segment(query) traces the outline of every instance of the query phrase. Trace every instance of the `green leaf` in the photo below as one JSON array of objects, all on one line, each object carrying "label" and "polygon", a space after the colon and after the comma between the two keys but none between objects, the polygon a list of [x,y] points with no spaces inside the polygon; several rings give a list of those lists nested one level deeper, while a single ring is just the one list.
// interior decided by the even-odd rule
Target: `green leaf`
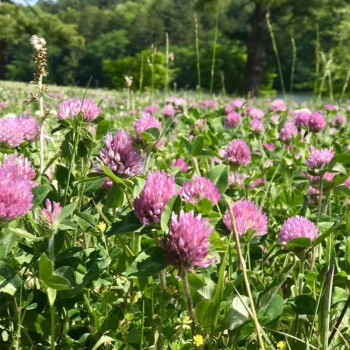
[{"label": "green leaf", "polygon": [[210,330],[212,324],[212,320],[214,316],[214,305],[213,301],[209,300],[206,299],[197,304],[194,311],[196,320],[201,326],[202,327],[208,330]]},{"label": "green leaf", "polygon": [[114,208],[118,208],[122,206],[124,199],[124,190],[122,185],[120,184],[113,183],[113,185],[111,189],[109,190],[106,198],[106,202],[107,206],[116,209]]},{"label": "green leaf", "polygon": [[60,223],[74,212],[75,209],[77,204],[76,203],[72,203],[62,208],[62,210],[58,218],[59,223]]},{"label": "green leaf", "polygon": [[161,229],[165,232],[167,233],[169,231],[168,224],[171,218],[172,212],[178,213],[180,209],[181,205],[181,199],[179,195],[172,196],[165,206],[162,213],[160,222],[161,224]]},{"label": "green leaf", "polygon": [[[55,176],[58,183],[61,187],[62,188],[66,188],[67,182],[68,180],[69,170],[65,167],[61,165],[56,165],[55,170]],[[70,183],[69,185],[71,186],[75,180],[73,174],[71,174],[70,179]]]},{"label": "green leaf", "polygon": [[350,196],[350,188],[344,185],[340,185],[334,188],[334,194],[338,196],[341,195],[343,195]]},{"label": "green leaf", "polygon": [[163,126],[161,134],[162,135],[166,134],[167,132],[170,128],[173,123],[173,122],[175,118],[175,116],[168,118],[167,119]]},{"label": "green leaf", "polygon": [[307,248],[312,246],[312,242],[310,238],[304,237],[299,237],[291,240],[285,245],[289,248],[295,249],[293,248]]},{"label": "green leaf", "polygon": [[197,158],[202,159],[210,159],[214,157],[218,157],[219,159],[220,155],[219,154],[211,150],[203,150],[197,154],[196,155]]},{"label": "green leaf", "polygon": [[106,344],[108,341],[109,345],[112,341],[114,341],[116,340],[106,335],[103,335],[99,340],[94,346],[92,349],[92,350],[96,350],[102,345]]},{"label": "green leaf", "polygon": [[284,268],[284,269],[277,274],[275,278],[270,284],[266,286],[264,290],[259,296],[259,307],[261,308],[269,304],[271,301],[281,288],[281,287],[290,274],[293,269],[294,269],[295,263],[292,263]]},{"label": "green leaf", "polygon": [[1,230],[0,231],[0,260],[4,260],[11,251],[16,245],[18,241],[18,236],[14,234],[9,230],[5,229]]},{"label": "green leaf", "polygon": [[123,234],[132,233],[138,230],[143,226],[135,215],[133,211],[130,211],[129,213],[125,215],[120,217],[120,220],[112,224],[112,225],[108,231],[107,230],[106,236],[109,237],[115,234]]},{"label": "green leaf", "polygon": [[212,168],[207,174],[207,176],[212,183],[214,183],[219,190],[220,193],[225,193],[229,185],[228,182],[229,170],[228,166],[220,164]]},{"label": "green leaf", "polygon": [[35,236],[32,234],[22,229],[17,228],[13,228],[9,227],[4,231],[10,232],[14,234],[20,238],[23,238],[29,241],[37,241],[41,238]]},{"label": "green leaf", "polygon": [[95,136],[97,140],[98,140],[102,139],[111,127],[112,124],[111,121],[107,120],[103,120],[98,124],[96,132],[96,136]]},{"label": "green leaf", "polygon": [[47,288],[51,288],[55,290],[61,290],[68,289],[70,286],[70,282],[65,278],[61,276],[57,275],[54,274],[53,269],[53,264],[51,260],[47,257],[45,253],[42,253],[42,254],[39,260],[39,275],[40,279],[42,282],[46,287]]},{"label": "green leaf", "polygon": [[18,289],[19,289],[21,284],[21,280],[15,271],[8,265],[4,262],[0,260],[0,291],[11,295],[14,295]]},{"label": "green leaf", "polygon": [[315,299],[309,295],[301,295],[299,296],[298,296],[294,299],[293,308],[296,313],[300,315],[314,315],[316,310],[317,303]]},{"label": "green leaf", "polygon": [[350,240],[348,240],[346,244],[346,260],[347,272],[350,273]]},{"label": "green leaf", "polygon": [[57,292],[55,289],[49,288],[47,290],[48,299],[50,307],[51,306],[53,306],[56,298]]},{"label": "green leaf", "polygon": [[118,183],[123,185],[127,187],[132,187],[133,183],[131,180],[125,179],[120,178],[114,174],[114,172],[107,167],[106,166],[102,166],[102,169],[105,174],[115,183]]},{"label": "green leaf", "polygon": [[258,311],[258,316],[260,317],[264,317],[264,318],[261,322],[261,324],[267,324],[275,320],[281,316],[283,312],[284,301],[282,297],[278,294],[276,294],[272,299],[268,305],[266,305]]},{"label": "green leaf", "polygon": [[318,236],[316,238],[313,242],[312,245],[314,247],[321,243],[322,242],[330,235],[335,231],[339,229],[344,227],[345,225],[344,223],[340,223],[340,224],[334,226],[329,229],[325,232]]},{"label": "green leaf", "polygon": [[225,280],[225,276],[226,260],[228,252],[230,248],[230,244],[231,236],[230,236],[224,256],[222,259],[220,267],[218,276],[218,280],[215,292],[213,299],[214,307],[214,315],[212,321],[212,326],[211,330],[213,334],[216,327],[220,312],[220,304],[223,298],[224,286]]},{"label": "green leaf", "polygon": [[44,200],[49,192],[51,191],[50,187],[44,185],[41,185],[34,187],[32,190],[34,198],[32,203],[33,205],[32,209],[34,209],[40,205]]},{"label": "green leaf", "polygon": [[329,164],[328,169],[332,169],[335,164],[338,163],[345,165],[346,165],[350,164],[350,153],[347,152],[345,153],[336,154],[332,159]]},{"label": "green leaf", "polygon": [[77,212],[74,216],[77,221],[78,225],[84,230],[87,230],[91,228],[94,228],[96,224],[96,217],[93,215],[89,214],[85,212]]},{"label": "green leaf", "polygon": [[246,307],[249,307],[250,303],[249,302],[249,298],[245,296],[241,296],[242,300],[238,297],[235,297],[232,302],[232,308],[228,310],[228,311],[225,316],[224,323],[225,327],[230,330],[236,329],[238,327],[245,323],[250,317],[249,313]]},{"label": "green leaf", "polygon": [[194,156],[199,155],[202,150],[204,146],[204,139],[203,135],[199,134],[193,140],[191,148],[191,155]]},{"label": "green leaf", "polygon": [[202,214],[205,215],[209,214],[212,210],[212,203],[208,198],[204,198],[198,202],[197,207],[198,211]]},{"label": "green leaf", "polygon": [[105,180],[105,177],[101,178],[99,178],[92,181],[87,182],[84,188],[84,194],[86,195],[90,195],[92,194],[100,188],[102,188],[101,187]]},{"label": "green leaf", "polygon": [[156,274],[168,266],[164,263],[164,250],[160,247],[151,247],[140,253],[133,262],[127,269],[124,273],[128,276],[134,276],[143,278],[151,276]]},{"label": "green leaf", "polygon": [[100,172],[91,172],[84,178],[80,180],[75,182],[74,185],[80,184],[81,183],[88,182],[103,178],[104,180],[106,177],[106,175],[104,173]]},{"label": "green leaf", "polygon": [[349,174],[338,174],[333,178],[332,182],[332,186],[336,187],[337,186],[344,183],[349,176]]},{"label": "green leaf", "polygon": [[154,142],[158,140],[160,136],[160,130],[157,128],[150,128],[142,132],[141,133],[141,138],[147,142]]}]

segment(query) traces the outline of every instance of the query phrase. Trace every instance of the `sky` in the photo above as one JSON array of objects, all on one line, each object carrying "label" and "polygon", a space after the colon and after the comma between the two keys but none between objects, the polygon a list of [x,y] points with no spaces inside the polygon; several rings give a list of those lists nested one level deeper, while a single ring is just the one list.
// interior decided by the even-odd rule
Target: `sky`
[{"label": "sky", "polygon": [[38,1],[36,0],[27,0],[27,2],[24,0],[13,0],[13,2],[19,4],[23,5],[27,5],[27,3],[31,5],[33,5]]}]

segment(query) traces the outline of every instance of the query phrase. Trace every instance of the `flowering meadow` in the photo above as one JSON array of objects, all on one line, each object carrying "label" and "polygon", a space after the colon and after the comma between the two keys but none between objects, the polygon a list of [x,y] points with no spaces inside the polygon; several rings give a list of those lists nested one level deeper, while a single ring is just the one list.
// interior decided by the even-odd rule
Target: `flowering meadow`
[{"label": "flowering meadow", "polygon": [[[132,93],[128,89],[119,93],[102,90],[44,87],[45,67],[38,65],[34,81],[37,85],[13,86],[3,84],[0,93],[0,349],[298,349],[348,349],[350,341],[349,280],[350,266],[350,107],[313,101],[300,105],[286,99],[248,99],[223,96],[209,97],[201,93]],[[45,55],[44,45],[39,41],[34,45],[39,63]]]}]

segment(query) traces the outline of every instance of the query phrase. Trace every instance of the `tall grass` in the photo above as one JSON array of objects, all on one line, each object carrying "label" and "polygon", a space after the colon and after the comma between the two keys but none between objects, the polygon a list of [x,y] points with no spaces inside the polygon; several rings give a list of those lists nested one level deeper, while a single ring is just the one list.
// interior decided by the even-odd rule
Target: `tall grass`
[{"label": "tall grass", "polygon": [[144,57],[142,53],[141,57],[140,72],[139,88],[139,92],[141,93],[143,88],[143,79],[144,63]]},{"label": "tall grass", "polygon": [[164,92],[167,97],[168,92],[169,82],[169,36],[167,31],[165,34],[166,53],[165,51],[165,79]]},{"label": "tall grass", "polygon": [[200,95],[201,91],[201,80],[200,63],[199,46],[198,27],[198,22],[197,15],[195,12],[194,16],[195,34],[195,38],[196,56],[197,76],[197,89]]},{"label": "tall grass", "polygon": [[212,94],[213,90],[214,77],[215,73],[215,68],[216,50],[217,46],[218,28],[219,18],[220,8],[220,4],[219,0],[218,1],[217,6],[216,19],[214,36],[213,49],[212,63],[211,70],[210,90],[210,94]]},{"label": "tall grass", "polygon": [[350,77],[350,69],[349,67],[347,74],[342,90],[341,96],[340,98],[340,102],[342,102],[344,97],[344,95],[346,91]]},{"label": "tall grass", "polygon": [[294,92],[293,91],[294,77],[295,72],[296,56],[296,47],[294,38],[292,36],[291,40],[292,46],[292,66],[291,70],[290,87],[290,93]]},{"label": "tall grass", "polygon": [[269,17],[269,13],[267,13],[266,18],[268,29],[271,38],[274,54],[275,54],[277,63],[281,86],[283,95],[285,96],[286,94],[285,86],[283,76],[280,60],[278,51],[275,38]]},{"label": "tall grass", "polygon": [[313,90],[315,97],[316,95],[319,76],[320,60],[319,61],[320,55],[320,38],[319,27],[317,23],[316,28],[316,36],[315,55],[316,62],[315,67],[315,75],[314,86]]}]

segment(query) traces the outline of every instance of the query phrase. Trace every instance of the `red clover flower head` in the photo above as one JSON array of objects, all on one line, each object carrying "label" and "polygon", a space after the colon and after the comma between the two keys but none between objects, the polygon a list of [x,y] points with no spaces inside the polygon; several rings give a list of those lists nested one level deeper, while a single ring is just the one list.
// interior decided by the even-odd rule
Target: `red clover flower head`
[{"label": "red clover flower head", "polygon": [[280,139],[283,141],[287,143],[291,141],[292,139],[292,137],[296,137],[298,133],[298,130],[294,124],[290,122],[287,122],[281,130],[280,133]]},{"label": "red clover flower head", "polygon": [[[243,235],[250,229],[255,231],[254,235],[259,236],[265,235],[268,231],[267,222],[268,224],[267,216],[263,213],[261,208],[259,209],[252,201],[246,200],[239,200],[232,204],[232,209],[235,220],[237,230],[239,235]],[[223,221],[226,226],[228,230],[232,231],[232,225],[229,212],[230,211],[226,210]]]},{"label": "red clover flower head", "polygon": [[228,128],[235,127],[239,125],[241,120],[240,114],[234,111],[233,111],[229,113],[228,113],[226,117],[226,122],[225,127]]},{"label": "red clover flower head", "polygon": [[26,214],[32,207],[32,202],[33,198],[32,189],[36,182],[31,181],[35,175],[35,171],[31,166],[30,162],[26,159],[22,155],[18,157],[16,153],[12,155],[5,155],[3,162],[0,166],[0,226],[18,217]]},{"label": "red clover flower head", "polygon": [[211,264],[215,262],[215,258],[208,259],[209,251],[209,237],[212,233],[212,229],[209,225],[209,220],[201,218],[201,215],[195,216],[193,211],[186,213],[181,211],[178,217],[174,212],[172,215],[169,233],[165,237],[160,243],[164,250],[164,257],[165,263],[176,267],[179,271],[179,277],[183,269],[186,269],[191,272],[195,266],[206,268]]},{"label": "red clover flower head", "polygon": [[92,100],[88,99],[81,100],[77,98],[72,98],[61,103],[59,107],[58,114],[58,119],[63,120],[68,118],[75,119],[78,113],[81,112],[83,116],[83,121],[89,122],[95,120],[100,114],[101,110]]},{"label": "red clover flower head", "polygon": [[296,125],[301,127],[310,125],[309,124],[309,122],[311,115],[310,111],[302,110],[300,111],[299,111],[296,117],[295,122]]},{"label": "red clover flower head", "polygon": [[251,155],[249,147],[245,141],[238,139],[234,139],[236,140],[231,141],[228,147],[224,150],[223,154],[223,158],[227,160],[235,165],[245,165],[249,164],[251,159]]},{"label": "red clover flower head", "polygon": [[195,175],[194,179],[185,183],[180,190],[180,196],[183,200],[191,203],[195,205],[200,201],[205,198],[209,199],[211,201],[212,205],[216,205],[220,199],[220,194],[216,186],[208,179],[204,177],[196,176]]},{"label": "red clover flower head", "polygon": [[261,109],[253,107],[248,107],[247,110],[248,115],[252,117],[254,119],[263,119],[265,115],[265,112]]},{"label": "red clover flower head", "polygon": [[252,119],[250,123],[250,127],[254,134],[262,134],[264,131],[264,125],[262,121],[263,120],[253,119]]},{"label": "red clover flower head", "polygon": [[158,171],[154,172],[150,172],[147,176],[145,184],[138,198],[134,199],[134,204],[135,214],[142,224],[148,226],[152,224],[158,224],[160,221],[161,215],[165,206],[172,196],[176,195],[177,191],[174,177],[171,175],[167,176],[164,171]]},{"label": "red clover flower head", "polygon": [[57,229],[58,225],[58,218],[61,213],[62,209],[60,203],[54,202],[52,202],[48,199],[46,199],[45,204],[46,208],[41,209],[38,215],[38,217],[40,225],[45,232],[53,232]]},{"label": "red clover flower head", "polygon": [[284,101],[281,99],[275,99],[275,100],[271,102],[270,107],[271,111],[275,112],[279,112],[286,111],[287,109],[287,108]]},{"label": "red clover flower head", "polygon": [[325,128],[327,124],[325,119],[321,113],[315,112],[311,114],[309,121],[309,129],[314,132],[318,132]]},{"label": "red clover flower head", "polygon": [[313,150],[306,161],[306,165],[312,170],[320,169],[323,166],[329,163],[333,157],[334,155],[334,151],[325,148],[323,149],[317,150]]},{"label": "red clover flower head", "polygon": [[181,167],[181,171],[184,172],[186,172],[189,168],[188,164],[181,158],[178,158],[180,159],[176,159],[172,164],[172,167]]},{"label": "red clover flower head", "polygon": [[17,121],[19,126],[22,130],[24,140],[28,141],[29,142],[34,142],[40,133],[38,124],[35,118],[33,117],[23,115],[16,118]]},{"label": "red clover flower head", "polygon": [[345,124],[346,122],[346,117],[342,114],[338,113],[340,114],[337,114],[335,118],[331,121],[331,123],[333,126],[340,127],[340,126]]},{"label": "red clover flower head", "polygon": [[[100,155],[98,159],[101,163],[109,168],[116,174],[122,177],[130,177],[143,174],[144,170],[144,160],[139,150],[136,149],[133,145],[133,140],[130,134],[121,128],[113,137],[111,133],[107,133],[105,140],[105,148],[100,150]],[[109,187],[113,184],[109,181],[104,187]],[[97,171],[101,171],[101,166],[97,165]]]},{"label": "red clover flower head", "polygon": [[23,180],[27,182],[32,187],[36,186],[36,182],[32,181],[36,175],[35,170],[32,166],[30,161],[22,155],[19,156],[15,153],[11,155],[5,154],[2,164],[0,164],[0,177],[10,177],[15,180]]},{"label": "red clover flower head", "polygon": [[[142,140],[141,133],[151,128],[156,128],[160,130],[161,130],[162,125],[160,121],[159,120],[155,118],[149,113],[144,112],[141,117],[140,119],[136,119],[134,124],[134,128],[138,140]],[[164,142],[162,139],[157,142],[157,146],[161,146]]]},{"label": "red clover flower head", "polygon": [[286,243],[295,238],[303,237],[310,238],[312,242],[318,235],[318,231],[315,225],[310,221],[304,217],[300,216],[294,216],[296,217],[291,217],[285,220],[280,230],[279,237],[279,241],[282,243]]}]

